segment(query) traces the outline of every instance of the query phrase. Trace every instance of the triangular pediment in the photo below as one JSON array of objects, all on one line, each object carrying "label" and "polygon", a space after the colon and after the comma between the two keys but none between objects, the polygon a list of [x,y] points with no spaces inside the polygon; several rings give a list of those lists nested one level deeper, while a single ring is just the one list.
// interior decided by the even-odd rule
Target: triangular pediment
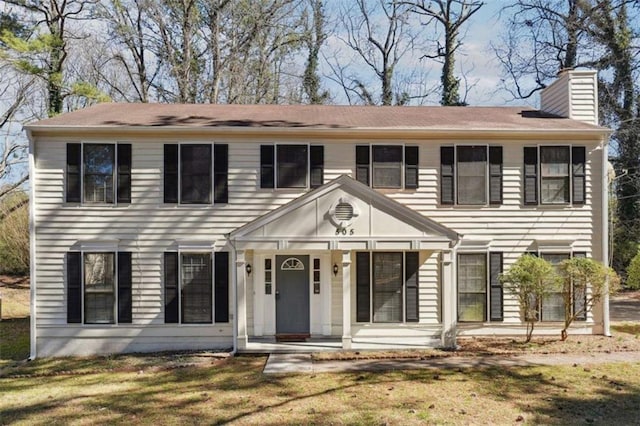
[{"label": "triangular pediment", "polygon": [[274,240],[301,239],[320,240],[335,239],[391,239],[457,241],[460,236],[454,231],[436,222],[379,192],[345,175],[323,185],[233,231],[229,237],[233,240],[270,239]]}]

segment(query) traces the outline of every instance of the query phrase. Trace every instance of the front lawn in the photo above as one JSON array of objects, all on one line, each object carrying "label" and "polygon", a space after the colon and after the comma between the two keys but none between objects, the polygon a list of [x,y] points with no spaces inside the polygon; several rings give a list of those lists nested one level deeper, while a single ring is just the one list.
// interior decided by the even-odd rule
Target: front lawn
[{"label": "front lawn", "polygon": [[586,423],[631,424],[640,419],[640,364],[625,364],[501,369],[397,371],[382,373],[306,374],[282,376],[268,376],[261,373],[267,357],[240,357],[221,360],[206,356],[194,365],[195,355],[179,355],[98,357],[40,360],[4,370],[0,379],[3,396],[0,400],[1,424],[65,424],[71,422],[82,424],[108,423],[149,424],[237,423],[242,424],[345,424],[417,424],[422,423],[489,424],[582,424]]},{"label": "front lawn", "polygon": [[11,361],[26,359],[29,355],[29,328],[30,324],[29,313],[29,279],[26,277],[11,277],[0,275],[0,296],[2,300],[1,310],[0,333],[0,367]]}]

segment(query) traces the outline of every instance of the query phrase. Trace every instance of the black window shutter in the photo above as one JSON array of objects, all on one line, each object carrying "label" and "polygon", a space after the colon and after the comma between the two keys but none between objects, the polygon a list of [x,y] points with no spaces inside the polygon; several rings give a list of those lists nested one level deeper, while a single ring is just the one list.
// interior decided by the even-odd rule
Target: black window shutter
[{"label": "black window shutter", "polygon": [[228,144],[214,144],[214,203],[228,203]]},{"label": "black window shutter", "polygon": [[310,187],[315,188],[321,186],[324,182],[324,146],[320,145],[312,145],[310,148]]},{"label": "black window shutter", "polygon": [[275,162],[274,145],[261,145],[260,150],[260,188],[274,188],[274,178]]},{"label": "black window shutter", "polygon": [[406,252],[405,259],[405,284],[406,306],[406,322],[419,322],[419,252]]},{"label": "black window shutter", "polygon": [[441,195],[441,204],[451,205],[454,204],[454,195],[455,191],[454,178],[454,162],[455,158],[454,151],[454,147],[450,146],[442,146],[440,150],[441,152],[441,177],[440,175],[441,183],[440,187]]},{"label": "black window shutter", "polygon": [[164,252],[164,276],[165,298],[165,323],[178,323],[178,316],[179,300],[178,293],[179,289],[178,280],[178,252]]},{"label": "black window shutter", "polygon": [[414,189],[418,188],[419,184],[419,165],[418,167],[419,159],[419,150],[418,146],[405,146],[405,189]]},{"label": "black window shutter", "polygon": [[576,146],[572,148],[572,175],[573,183],[572,181],[573,193],[572,200],[573,204],[580,205],[585,204],[586,198],[586,182],[585,174],[586,150],[584,146]]},{"label": "black window shutter", "polygon": [[357,145],[356,148],[356,180],[366,185],[369,185],[370,179],[370,147],[367,145]]},{"label": "black window shutter", "polygon": [[489,198],[490,204],[495,205],[502,204],[503,200],[503,150],[501,146],[489,146]]},{"label": "black window shutter", "polygon": [[490,272],[490,321],[504,321],[503,306],[503,287],[500,281],[500,275],[503,271],[503,253],[499,252],[489,252]]},{"label": "black window shutter", "polygon": [[214,272],[215,276],[214,281],[215,319],[216,323],[222,322],[224,323],[229,322],[229,252],[216,252],[214,258]]},{"label": "black window shutter", "polygon": [[164,144],[164,203],[178,203],[178,144]]},{"label": "black window shutter", "polygon": [[[580,291],[576,291],[574,287],[573,298],[573,306],[574,312],[581,310],[585,307],[586,303],[586,289],[581,289]],[[581,258],[585,258],[587,257],[585,252],[574,252],[572,257]],[[586,321],[587,317],[586,312],[582,312],[580,315],[576,316],[576,320],[582,321]]]},{"label": "black window shutter", "polygon": [[537,147],[524,147],[524,204],[529,205],[534,205],[538,204],[537,184],[538,170],[538,158]]},{"label": "black window shutter", "polygon": [[66,188],[66,202],[81,202],[81,144],[77,143],[69,143],[67,146],[67,165]]},{"label": "black window shutter", "polygon": [[131,186],[132,164],[132,144],[117,144],[117,203],[131,203]]},{"label": "black window shutter", "polygon": [[118,323],[132,323],[132,259],[131,252],[118,252],[118,261],[117,265],[118,269]]},{"label": "black window shutter", "polygon": [[370,254],[367,252],[356,252],[356,311],[356,322],[370,322],[370,316]]},{"label": "black window shutter", "polygon": [[82,261],[80,252],[67,252],[67,323],[81,323],[82,317]]}]

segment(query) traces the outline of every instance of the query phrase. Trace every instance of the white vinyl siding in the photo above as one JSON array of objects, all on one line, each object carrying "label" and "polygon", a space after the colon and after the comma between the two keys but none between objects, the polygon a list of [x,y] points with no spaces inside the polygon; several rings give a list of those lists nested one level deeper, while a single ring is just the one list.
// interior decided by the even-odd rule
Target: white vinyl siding
[{"label": "white vinyl siding", "polygon": [[[232,343],[232,323],[194,326],[164,324],[163,252],[175,250],[176,241],[204,236],[215,243],[214,251],[229,250],[224,235],[307,192],[306,188],[281,191],[260,190],[260,145],[275,142],[271,140],[254,141],[219,137],[212,140],[181,135],[174,135],[133,138],[115,134],[110,142],[132,143],[131,203],[126,205],[68,205],[65,201],[66,142],[82,142],[69,137],[39,138],[36,143],[36,172],[33,178],[36,206],[37,236],[36,244],[37,314],[38,339],[51,345],[42,348],[53,353],[59,348],[80,353],[84,350],[83,342],[92,341],[95,346],[112,350],[163,350],[171,343],[173,348],[194,348],[227,347]],[[451,140],[411,141],[420,147],[419,186],[416,190],[384,189],[385,195],[444,225],[469,238],[491,240],[491,250],[504,252],[504,271],[537,240],[571,240],[574,250],[586,252],[597,260],[601,254],[600,228],[601,182],[599,176],[602,169],[598,141],[572,140],[544,141],[544,145],[582,145],[587,147],[586,179],[587,203],[579,207],[565,206],[561,208],[522,208],[522,182],[523,146],[537,145],[538,141],[503,140],[503,205],[496,206],[441,207],[438,201],[440,145],[451,145]],[[79,240],[118,240],[118,250],[132,252],[132,323],[107,329],[103,327],[83,329],[79,339],[78,328],[66,324],[64,254],[73,249]],[[166,205],[163,201],[163,147],[165,143],[176,143],[176,139],[189,143],[229,143],[229,203],[222,205]],[[441,268],[437,253],[421,253],[419,326],[437,326],[441,317]],[[355,146],[371,142],[345,139],[310,140],[325,147],[324,181],[328,182],[344,174],[355,175]],[[334,336],[341,336],[342,314],[342,277],[331,274],[331,328]],[[504,306],[505,324],[520,324],[520,312],[515,300],[505,295]],[[336,251],[331,260],[342,268],[341,253]],[[104,141],[83,138],[83,142],[98,143]],[[388,140],[380,143],[394,144],[400,141]],[[477,141],[487,145],[495,141]]]}]

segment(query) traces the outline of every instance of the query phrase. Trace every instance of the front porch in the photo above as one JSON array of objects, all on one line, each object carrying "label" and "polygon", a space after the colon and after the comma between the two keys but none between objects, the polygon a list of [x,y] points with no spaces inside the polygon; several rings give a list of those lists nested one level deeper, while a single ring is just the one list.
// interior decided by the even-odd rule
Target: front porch
[{"label": "front porch", "polygon": [[[454,247],[460,236],[453,231],[348,177],[343,176],[279,208],[232,232],[228,237],[234,256],[237,324],[236,345],[240,352],[264,352],[357,349],[429,348],[455,345],[455,265]],[[276,342],[276,335],[310,336],[306,342]]]}]

